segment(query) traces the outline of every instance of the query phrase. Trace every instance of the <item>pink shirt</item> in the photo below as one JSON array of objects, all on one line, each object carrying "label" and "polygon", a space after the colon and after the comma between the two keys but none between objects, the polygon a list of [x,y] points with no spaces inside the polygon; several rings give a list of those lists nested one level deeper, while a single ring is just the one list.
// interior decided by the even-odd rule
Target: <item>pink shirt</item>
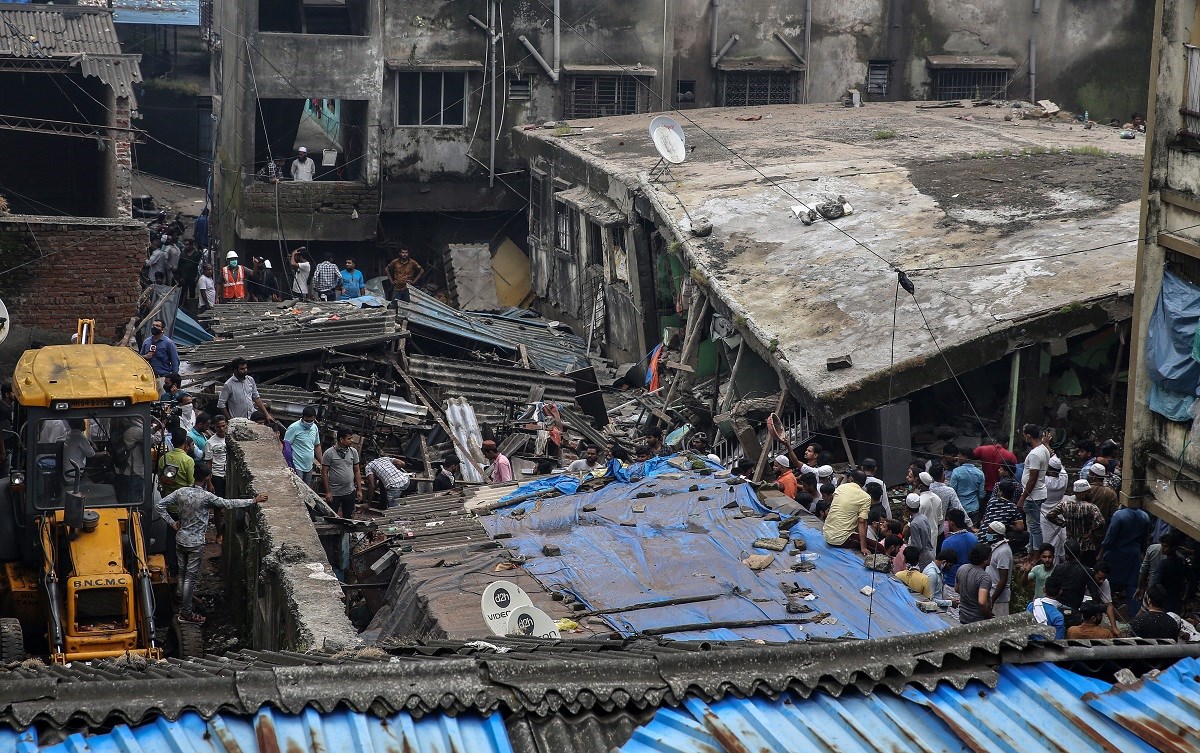
[{"label": "pink shirt", "polygon": [[491,482],[496,483],[507,482],[513,480],[513,472],[510,460],[504,454],[498,454],[491,466]]}]

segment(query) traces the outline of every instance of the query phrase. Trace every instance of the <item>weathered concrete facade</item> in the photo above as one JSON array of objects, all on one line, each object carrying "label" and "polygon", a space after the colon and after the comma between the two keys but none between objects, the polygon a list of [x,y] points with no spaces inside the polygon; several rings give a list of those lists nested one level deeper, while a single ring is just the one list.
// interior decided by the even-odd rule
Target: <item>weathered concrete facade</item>
[{"label": "weathered concrete facade", "polygon": [[1138,261],[1129,373],[1130,377],[1124,465],[1127,486],[1122,492],[1191,537],[1200,537],[1200,448],[1194,440],[1191,419],[1173,420],[1150,408],[1152,382],[1147,367],[1147,337],[1163,285],[1164,270],[1169,270],[1187,284],[1200,285],[1200,156],[1197,152],[1200,62],[1194,46],[1200,44],[1200,28],[1196,22],[1200,7],[1194,0],[1159,0],[1155,17],[1155,41],[1152,59],[1150,100],[1147,116],[1147,154]]},{"label": "weathered concrete facade", "polygon": [[[662,3],[516,0],[512,3],[361,0],[348,6],[343,24],[323,26],[294,3],[263,0],[246,3],[218,0],[214,25],[220,210],[215,215],[222,239],[340,240],[349,235],[366,236],[374,218],[359,211],[354,232],[320,228],[294,235],[306,216],[289,208],[291,184],[279,185],[281,219],[261,216],[235,223],[220,220],[244,212],[242,189],[267,159],[265,132],[281,128],[271,114],[260,114],[255,103],[328,98],[353,105],[359,137],[344,178],[373,188],[383,216],[432,211],[478,213],[521,209],[530,189],[511,145],[511,128],[544,121],[727,105],[836,101],[857,87],[867,100],[922,99],[950,92],[988,94],[975,77],[1002,76],[1010,99],[1030,96],[1029,70],[1036,67],[1038,95],[1101,118],[1124,118],[1144,100],[1149,1],[1084,3],[1079,0],[1031,0],[1020,7],[994,0],[949,3],[942,0],[754,0],[666,0]],[[929,56],[950,56],[939,64],[956,85],[934,84]],[[1009,60],[1007,69],[980,73],[969,68],[980,60]],[[291,161],[290,133],[270,151]],[[496,46],[489,45],[488,26],[496,33]]]}]

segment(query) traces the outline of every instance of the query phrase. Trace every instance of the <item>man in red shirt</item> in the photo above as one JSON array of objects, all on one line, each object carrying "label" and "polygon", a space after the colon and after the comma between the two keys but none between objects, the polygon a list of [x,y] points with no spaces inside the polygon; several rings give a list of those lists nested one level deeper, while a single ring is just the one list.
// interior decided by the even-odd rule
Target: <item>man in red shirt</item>
[{"label": "man in red shirt", "polygon": [[1000,464],[1005,461],[1015,464],[1019,461],[1015,454],[1002,445],[993,440],[973,449],[972,458],[982,461],[982,468],[985,479],[985,492],[989,495],[997,482]]}]

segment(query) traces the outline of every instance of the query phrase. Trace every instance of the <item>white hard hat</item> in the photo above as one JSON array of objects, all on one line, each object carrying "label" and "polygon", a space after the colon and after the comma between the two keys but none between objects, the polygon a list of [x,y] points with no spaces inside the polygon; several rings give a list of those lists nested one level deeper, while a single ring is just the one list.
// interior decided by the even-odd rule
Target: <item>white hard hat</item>
[{"label": "white hard hat", "polygon": [[232,250],[227,253],[226,258],[227,259],[234,259],[239,258],[237,253],[235,253],[237,252]]},{"label": "white hard hat", "polygon": [[264,264],[266,269],[272,269],[272,265],[270,261],[271,260],[264,260]]}]

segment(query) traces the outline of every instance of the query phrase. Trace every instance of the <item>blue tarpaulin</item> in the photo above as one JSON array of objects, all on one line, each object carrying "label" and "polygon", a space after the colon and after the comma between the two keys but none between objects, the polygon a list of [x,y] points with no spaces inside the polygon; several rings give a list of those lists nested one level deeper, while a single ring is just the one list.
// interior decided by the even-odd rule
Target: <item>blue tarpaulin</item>
[{"label": "blue tarpaulin", "polygon": [[[590,610],[617,610],[603,617],[625,636],[649,631],[680,640],[758,639],[779,642],[808,638],[877,637],[925,632],[948,627],[945,616],[920,612],[907,588],[890,576],[865,569],[858,553],[826,546],[822,532],[802,522],[792,529],[791,538],[803,538],[815,570],[793,573],[794,554],[753,548],[754,540],[779,536],[777,522],[763,518],[767,511],[750,485],[719,477],[707,463],[704,471],[678,469],[658,458],[648,461],[645,478],[630,482],[615,480],[598,491],[547,498],[529,498],[529,483],[510,496],[525,500],[481,519],[489,534],[510,533],[507,544],[526,557],[525,570],[547,588],[571,593]],[[787,593],[795,587],[812,589],[811,612],[787,613]],[[742,562],[751,554],[774,554],[771,566],[757,573]],[[749,627],[728,625],[748,621],[766,621],[774,624]],[[547,543],[560,547],[559,556],[542,555]],[[692,603],[645,606],[688,598]],[[860,593],[865,585],[876,589],[872,597]]]},{"label": "blue tarpaulin", "polygon": [[1148,328],[1146,342],[1146,365],[1151,380],[1160,387],[1175,393],[1195,395],[1200,384],[1200,362],[1193,357],[1193,348],[1200,319],[1200,288],[1180,278],[1167,269],[1163,274],[1162,288]]}]

